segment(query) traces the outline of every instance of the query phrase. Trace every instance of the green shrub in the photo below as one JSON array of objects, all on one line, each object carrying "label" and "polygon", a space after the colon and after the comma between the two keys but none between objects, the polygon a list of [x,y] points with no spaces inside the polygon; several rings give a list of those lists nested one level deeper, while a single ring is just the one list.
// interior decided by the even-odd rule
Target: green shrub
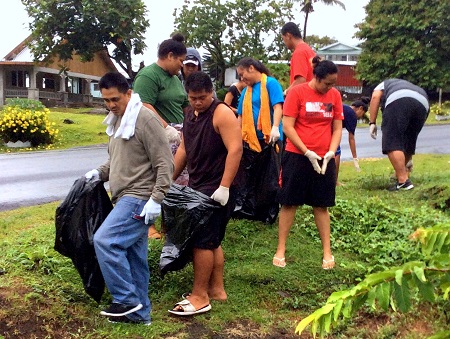
[{"label": "green shrub", "polygon": [[8,99],[7,104],[0,113],[0,137],[4,142],[29,141],[33,147],[43,145],[52,144],[55,140],[59,132],[58,130],[52,127],[56,123],[51,123],[48,118],[49,110],[39,101],[24,99]]},{"label": "green shrub", "polygon": [[225,88],[221,88],[217,90],[216,91],[216,95],[219,100],[223,101],[227,92],[227,89]]},{"label": "green shrub", "polygon": [[[393,265],[400,265],[411,260],[421,260],[422,258],[416,248],[416,244],[408,241],[408,235],[420,227],[429,227],[446,218],[430,211],[428,207],[397,209],[390,206],[378,197],[371,197],[364,202],[336,199],[336,205],[330,209],[331,233],[331,242],[333,249],[356,253],[365,259],[368,272],[383,270]],[[320,239],[314,226],[314,218],[311,212],[304,210],[301,218],[302,222],[298,225],[319,243]]]},{"label": "green shrub", "polygon": [[15,107],[17,107],[25,110],[38,111],[42,111],[46,108],[44,104],[41,102],[37,100],[26,99],[22,98],[10,98],[6,99],[6,106]]},{"label": "green shrub", "polygon": [[273,77],[276,78],[281,85],[283,89],[285,89],[289,87],[290,81],[290,68],[289,64],[285,63],[268,63],[267,66]]}]

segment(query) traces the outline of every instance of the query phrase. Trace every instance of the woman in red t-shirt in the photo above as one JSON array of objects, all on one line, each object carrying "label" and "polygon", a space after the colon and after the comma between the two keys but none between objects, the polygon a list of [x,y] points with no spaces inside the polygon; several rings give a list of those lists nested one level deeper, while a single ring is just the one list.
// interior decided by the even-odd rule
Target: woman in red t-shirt
[{"label": "woman in red t-shirt", "polygon": [[314,220],[321,239],[323,250],[322,268],[331,269],[335,264],[330,245],[330,220],[328,208],[335,205],[335,186],[336,174],[335,153],[340,142],[342,133],[343,108],[340,92],[333,87],[337,79],[337,67],[333,62],[316,57],[312,60],[314,77],[311,81],[293,87],[288,93],[283,108],[283,130],[287,138],[286,149],[282,158],[280,181],[281,190],[279,195],[281,207],[279,218],[279,237],[277,250],[273,259],[273,265],[284,268],[286,264],[285,257],[286,243],[289,232],[294,220],[297,207],[305,204],[313,207]]}]

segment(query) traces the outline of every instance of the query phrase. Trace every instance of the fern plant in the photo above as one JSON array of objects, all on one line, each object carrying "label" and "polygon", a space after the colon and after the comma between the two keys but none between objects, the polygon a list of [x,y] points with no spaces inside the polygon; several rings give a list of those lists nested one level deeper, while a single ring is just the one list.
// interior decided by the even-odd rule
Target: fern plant
[{"label": "fern plant", "polygon": [[[374,309],[378,307],[386,311],[391,308],[395,311],[407,312],[411,307],[411,295],[417,291],[420,298],[430,302],[435,302],[439,297],[448,301],[450,292],[450,224],[446,223],[429,228],[418,228],[410,237],[410,239],[419,241],[425,260],[408,262],[401,266],[368,275],[358,284],[352,288],[332,293],[323,306],[299,322],[296,328],[296,333],[301,334],[311,324],[310,331],[315,338],[317,334],[321,337],[330,332],[332,327],[346,318],[350,318],[365,304]],[[446,338],[450,337],[450,330],[436,334],[433,338]]]}]

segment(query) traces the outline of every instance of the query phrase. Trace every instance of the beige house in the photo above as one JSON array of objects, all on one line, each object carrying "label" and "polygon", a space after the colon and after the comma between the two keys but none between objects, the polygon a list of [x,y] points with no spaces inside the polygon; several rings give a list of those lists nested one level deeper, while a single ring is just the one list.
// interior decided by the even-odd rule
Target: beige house
[{"label": "beige house", "polygon": [[361,95],[363,87],[362,82],[356,79],[355,67],[357,63],[358,58],[361,53],[361,48],[355,46],[351,46],[340,42],[337,42],[321,48],[317,50],[317,54],[323,58],[332,61],[337,65],[339,74],[335,87],[343,93],[350,93],[356,95]]},{"label": "beige house", "polygon": [[98,96],[98,82],[105,73],[118,70],[105,51],[96,52],[92,62],[81,62],[80,56],[74,55],[72,60],[64,62],[55,58],[47,62],[34,62],[31,52],[27,45],[32,37],[28,37],[4,57],[0,62],[0,106],[4,105],[7,98],[26,98],[39,100],[45,103],[59,105],[103,103]]},{"label": "beige house", "polygon": [[318,49],[317,54],[327,60],[330,60],[334,62],[347,62],[351,64],[355,65],[361,52],[361,48],[354,46],[352,46],[339,42],[334,43]]}]

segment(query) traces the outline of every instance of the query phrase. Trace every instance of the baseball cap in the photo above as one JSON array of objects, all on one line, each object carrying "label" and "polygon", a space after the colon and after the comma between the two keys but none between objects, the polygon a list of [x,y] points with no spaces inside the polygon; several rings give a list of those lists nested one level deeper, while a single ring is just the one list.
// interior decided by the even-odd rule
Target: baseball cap
[{"label": "baseball cap", "polygon": [[199,61],[196,57],[192,55],[188,55],[183,62],[183,64],[187,64],[191,63],[197,66],[199,65]]}]

